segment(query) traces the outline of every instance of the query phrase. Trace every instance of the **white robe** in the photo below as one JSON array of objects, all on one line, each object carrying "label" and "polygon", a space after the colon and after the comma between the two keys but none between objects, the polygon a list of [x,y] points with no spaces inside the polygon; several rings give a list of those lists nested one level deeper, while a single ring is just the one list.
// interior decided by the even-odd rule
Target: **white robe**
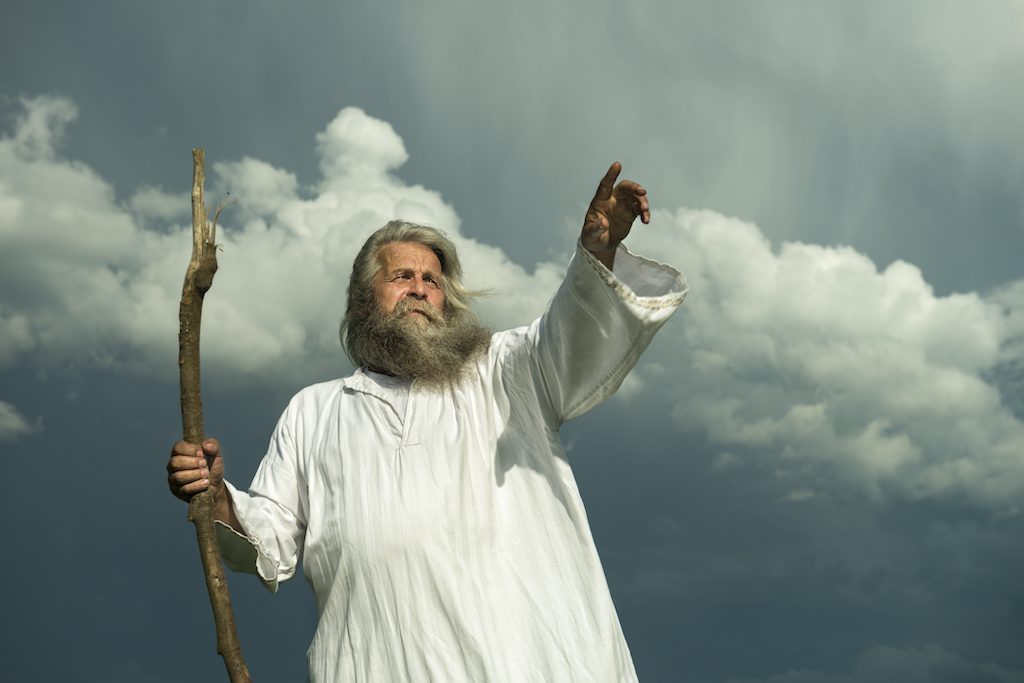
[{"label": "white robe", "polygon": [[225,560],[233,569],[256,573],[271,591],[294,574],[301,557],[304,573],[313,588],[321,617],[307,658],[312,682],[506,682],[636,681],[636,675],[589,528],[584,507],[557,430],[563,422],[585,412],[615,391],[658,329],[683,300],[688,287],[679,271],[618,249],[614,275],[579,246],[565,280],[543,316],[530,326],[499,333],[467,379],[450,389],[431,393],[412,383],[401,415],[391,402],[395,386],[381,386],[364,372],[306,388],[291,399],[247,494],[228,485],[244,537],[219,524],[218,535]]}]

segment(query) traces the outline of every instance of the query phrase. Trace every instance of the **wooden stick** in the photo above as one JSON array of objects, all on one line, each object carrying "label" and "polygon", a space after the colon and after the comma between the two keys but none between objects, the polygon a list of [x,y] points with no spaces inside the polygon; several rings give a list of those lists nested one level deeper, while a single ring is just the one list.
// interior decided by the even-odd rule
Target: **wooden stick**
[{"label": "wooden stick", "polygon": [[[179,358],[180,392],[184,442],[201,445],[204,439],[200,378],[200,359],[199,346],[203,297],[211,286],[217,267],[215,237],[216,221],[221,209],[219,207],[212,222],[208,218],[204,202],[205,154],[204,149],[194,148],[193,153],[192,218],[193,232],[193,251],[185,277],[179,311]],[[208,591],[214,615],[217,638],[217,652],[223,657],[231,683],[252,683],[243,658],[232,611],[227,583],[216,539],[213,518],[213,499],[208,490],[192,496],[189,503],[189,518],[195,528]]]}]

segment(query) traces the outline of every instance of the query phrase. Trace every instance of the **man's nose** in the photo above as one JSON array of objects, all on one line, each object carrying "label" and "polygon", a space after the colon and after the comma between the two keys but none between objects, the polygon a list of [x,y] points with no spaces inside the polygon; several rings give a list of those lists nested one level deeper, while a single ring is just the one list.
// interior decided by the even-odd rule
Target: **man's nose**
[{"label": "man's nose", "polygon": [[414,277],[410,285],[408,292],[408,296],[418,299],[425,299],[427,295],[427,291],[425,282],[422,278]]}]

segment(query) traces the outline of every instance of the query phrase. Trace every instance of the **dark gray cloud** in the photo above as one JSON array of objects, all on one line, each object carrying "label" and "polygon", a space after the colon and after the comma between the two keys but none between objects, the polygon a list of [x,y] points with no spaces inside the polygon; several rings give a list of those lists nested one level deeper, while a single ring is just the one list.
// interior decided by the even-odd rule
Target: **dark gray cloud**
[{"label": "dark gray cloud", "polygon": [[[650,416],[650,407],[625,408],[607,405],[569,430],[575,437],[574,462],[605,564],[641,674],[656,680],[724,681],[729,678],[765,678],[797,669],[851,675],[863,654],[875,648],[915,649],[937,644],[974,665],[998,663],[1010,673],[1024,671],[1016,643],[1024,633],[1021,592],[1013,582],[1024,556],[1010,539],[1021,531],[1020,518],[996,518],[975,508],[943,502],[872,502],[858,496],[818,497],[800,503],[784,500],[790,484],[763,462],[726,472],[712,468],[715,448],[693,434],[671,437]],[[633,426],[629,431],[615,430],[613,416]]]},{"label": "dark gray cloud", "polygon": [[[4,145],[0,200],[0,461],[21,466],[0,505],[16,555],[0,572],[12,595],[0,625],[10,653],[0,665],[3,680],[223,680],[188,523],[162,483],[163,455],[178,433],[173,347],[174,309],[184,262],[191,146],[208,146],[213,196],[226,189],[241,201],[225,218],[223,266],[209,304],[228,328],[208,333],[206,423],[229,444],[233,480],[251,477],[281,406],[301,384],[345,371],[332,339],[353,240],[396,212],[409,211],[457,232],[471,273],[499,292],[486,303],[495,326],[526,321],[552,290],[595,179],[613,157],[651,189],[657,220],[630,241],[687,271],[694,291],[620,395],[564,432],[641,680],[752,683],[1022,680],[1024,627],[1020,505],[1021,356],[1024,151],[1016,144],[1024,96],[1010,85],[1024,64],[1020,6],[1013,2],[761,3],[696,2],[493,7],[290,4],[135,6],[108,2],[43,5],[8,2],[0,45]],[[300,680],[315,616],[307,593],[297,581],[272,599],[239,576],[232,585],[247,653],[261,680]]]},{"label": "dark gray cloud", "polygon": [[852,672],[835,674],[811,670],[791,671],[765,679],[730,679],[729,683],[909,683],[937,681],[968,683],[1013,683],[1024,680],[1024,672],[1009,670],[989,662],[967,661],[936,646],[902,649],[879,647],[868,650],[858,659]]},{"label": "dark gray cloud", "polygon": [[757,222],[771,238],[851,244],[883,265],[899,257],[920,265],[940,292],[987,289],[1017,276],[1024,232],[1019,192],[1024,166],[1015,123],[1024,117],[1024,94],[1008,85],[1022,68],[1019,4],[1005,0],[970,8],[960,3],[904,0],[883,5],[837,2],[715,3],[593,3],[481,8],[403,3],[386,13],[365,5],[249,3],[244,12],[233,6],[127,7],[120,3],[66,4],[58,19],[24,2],[13,3],[1,53],[6,63],[25,64],[0,76],[0,91],[8,93],[52,91],[70,95],[84,112],[71,156],[86,158],[119,188],[144,184],[183,191],[189,162],[178,141],[210,146],[214,158],[255,157],[295,171],[302,184],[317,177],[307,137],[344,106],[354,105],[391,122],[410,145],[411,158],[401,176],[436,189],[457,206],[471,236],[487,235],[521,264],[549,258],[571,234],[557,222],[581,209],[595,172],[615,156],[650,186],[656,204],[710,207]]}]

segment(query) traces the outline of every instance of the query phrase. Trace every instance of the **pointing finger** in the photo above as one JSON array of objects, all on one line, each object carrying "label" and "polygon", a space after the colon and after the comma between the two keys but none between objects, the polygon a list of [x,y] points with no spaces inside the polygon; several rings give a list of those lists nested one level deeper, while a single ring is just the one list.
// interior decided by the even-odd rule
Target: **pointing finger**
[{"label": "pointing finger", "polygon": [[609,168],[599,184],[594,199],[596,201],[605,201],[611,198],[616,179],[621,171],[621,164],[615,161]]}]

